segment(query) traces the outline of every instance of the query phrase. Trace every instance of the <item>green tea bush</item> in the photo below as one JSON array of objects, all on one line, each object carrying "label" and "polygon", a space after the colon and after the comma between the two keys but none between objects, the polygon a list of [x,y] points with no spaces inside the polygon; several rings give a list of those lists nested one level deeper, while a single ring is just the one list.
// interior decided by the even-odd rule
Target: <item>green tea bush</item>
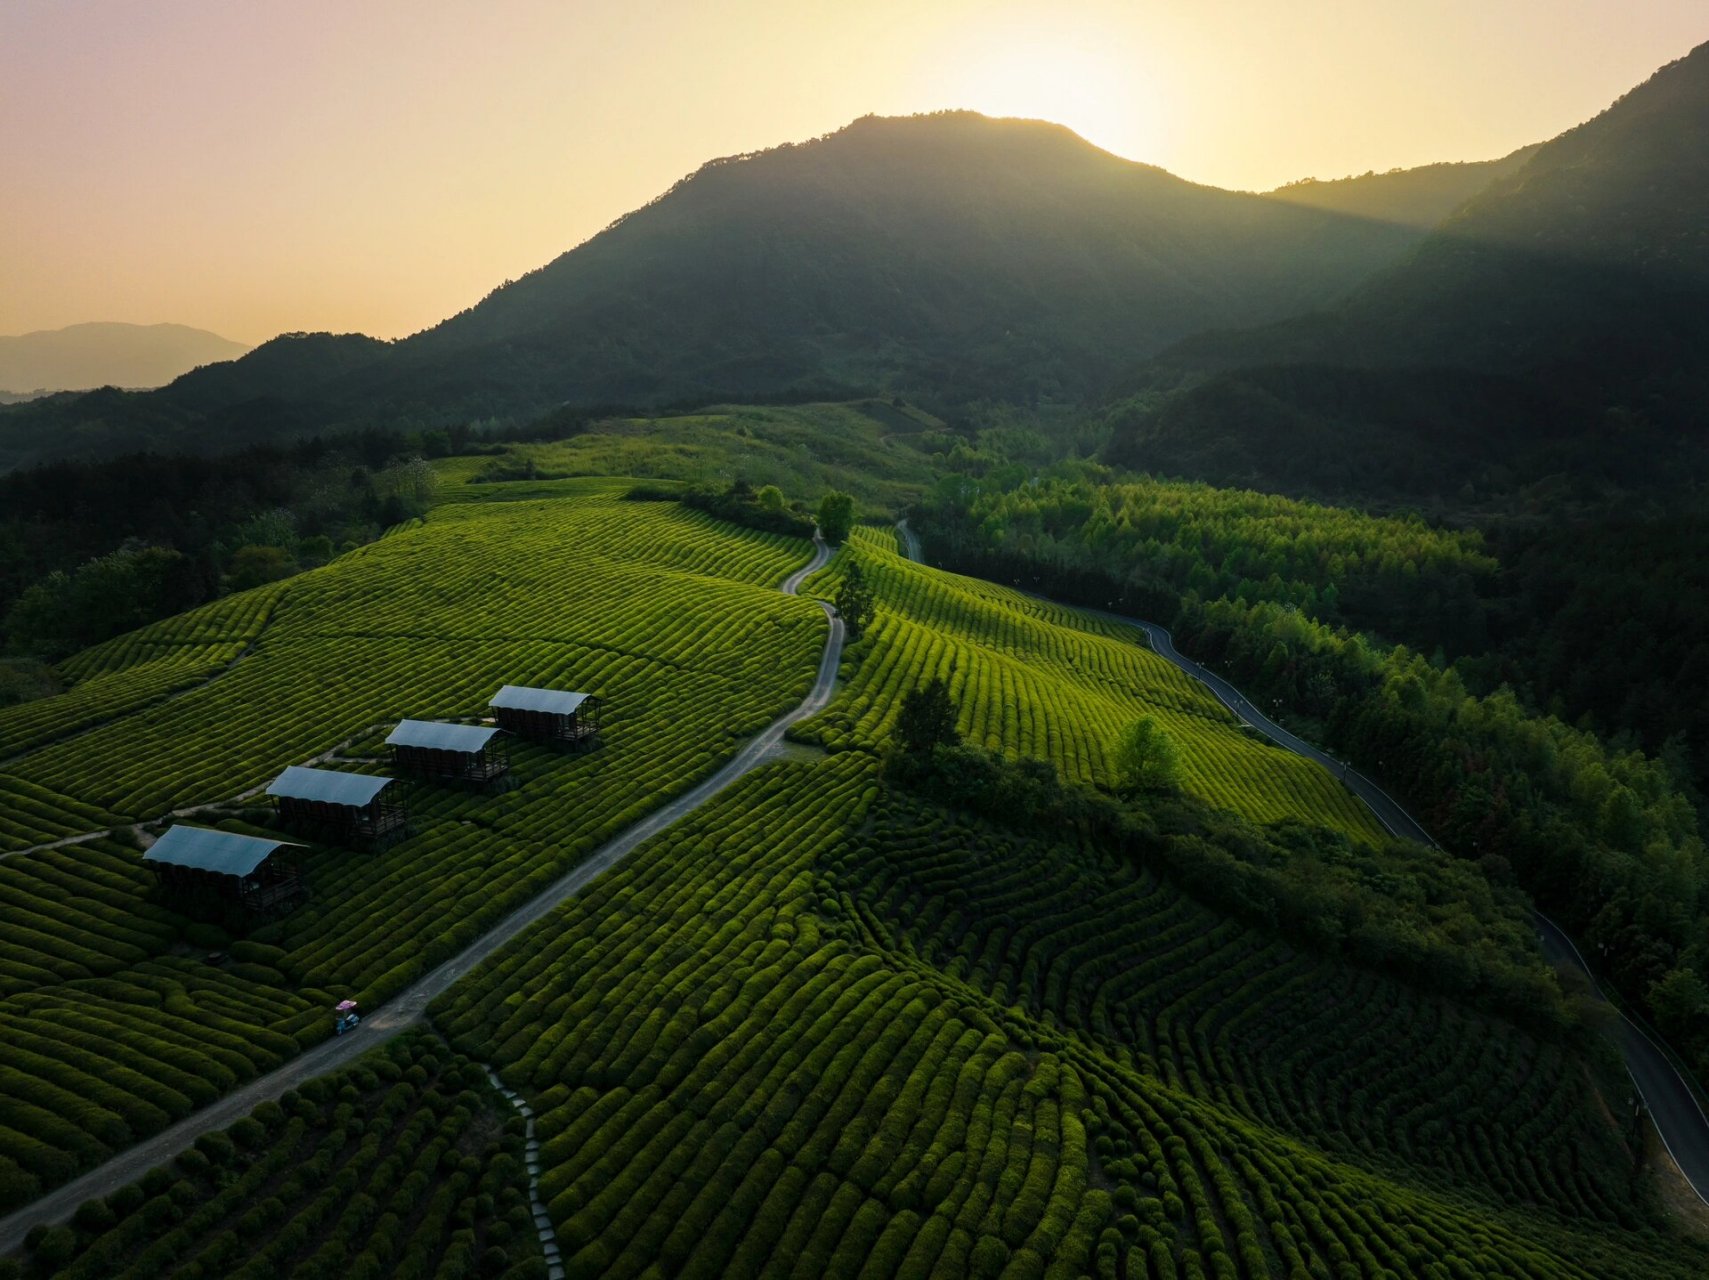
[{"label": "green tea bush", "polygon": [[[488,1257],[501,1274],[541,1258],[535,1234],[510,1230],[496,1214],[527,1205],[520,1140],[503,1135],[501,1120],[509,1106],[484,1084],[470,1085],[468,1065],[454,1058],[418,1091],[404,1085],[375,1083],[357,1099],[365,1114],[386,1117],[374,1136],[357,1138],[337,1123],[336,1104],[324,1101],[285,1123],[267,1142],[253,1141],[264,1129],[252,1116],[202,1140],[178,1165],[180,1181],[151,1176],[80,1208],[68,1226],[33,1235],[22,1257],[25,1273],[88,1280],[154,1277],[176,1268],[187,1275],[340,1277],[356,1274],[472,1274],[476,1256]],[[368,1231],[385,1203],[393,1206],[393,1221],[410,1226],[405,1264],[391,1269]],[[468,1150],[474,1171],[440,1171],[445,1153]],[[413,1171],[400,1182],[393,1171],[406,1163]],[[433,1112],[430,1099],[447,1103],[443,1117]]]},{"label": "green tea bush", "polygon": [[772,1267],[815,1274],[1092,1274],[1226,1277],[1425,1274],[1414,1256],[1463,1258],[1466,1276],[1689,1276],[1705,1255],[1662,1234],[1606,1124],[1581,1059],[1485,1015],[1301,953],[1216,915],[1165,883],[1069,838],[1019,837],[875,785],[876,761],[852,752],[761,769],[642,849],[441,1000],[433,1014],[464,1051],[488,1057],[535,1102],[543,1168],[540,1186],[570,1273],[756,1274]]},{"label": "green tea bush", "polygon": [[[710,771],[805,690],[826,631],[818,608],[777,594],[775,584],[810,553],[804,542],[733,528],[673,505],[628,504],[600,491],[570,500],[440,507],[430,521],[315,571],[156,624],[68,661],[70,692],[0,713],[0,742],[25,750],[0,776],[0,852],[159,814],[171,806],[230,798],[341,742],[360,755],[400,715],[473,715],[505,681],[598,690],[609,702],[605,747],[576,757],[515,743],[518,788],[496,797],[420,788],[412,795],[414,836],[380,857],[314,849],[307,858],[312,901],[247,938],[177,912],[132,849],[107,839],[0,860],[0,1073],[11,1071],[18,1100],[0,1156],[0,1208],[17,1203],[326,1037],[337,999],[356,994],[369,1008],[484,931],[607,838]],[[203,672],[201,684],[149,684],[147,696],[84,697],[158,666]],[[176,945],[181,938],[192,951],[227,951],[232,963],[213,968]],[[205,646],[226,646],[209,666]]]},{"label": "green tea bush", "polygon": [[[833,748],[889,749],[903,697],[935,676],[945,679],[959,711],[958,729],[964,741],[1010,757],[1046,759],[1069,781],[1113,787],[1121,781],[1114,758],[1121,733],[1140,715],[1151,716],[1180,751],[1179,782],[1190,794],[1261,822],[1291,818],[1337,828],[1356,840],[1376,842],[1384,833],[1367,809],[1319,766],[1244,736],[1233,716],[1205,688],[1143,646],[1136,631],[990,583],[928,569],[899,557],[888,533],[857,528],[844,555],[857,557],[877,597],[877,614],[841,698],[799,730]],[[835,592],[838,560],[808,588],[828,599]]]}]

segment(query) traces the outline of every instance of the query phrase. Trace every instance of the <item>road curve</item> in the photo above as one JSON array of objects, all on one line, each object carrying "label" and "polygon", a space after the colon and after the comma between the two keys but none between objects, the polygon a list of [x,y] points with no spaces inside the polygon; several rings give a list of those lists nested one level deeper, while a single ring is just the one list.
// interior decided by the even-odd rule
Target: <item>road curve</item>
[{"label": "road curve", "polygon": [[[1617,1007],[1621,1018],[1614,1037],[1631,1078],[1671,1157],[1699,1198],[1709,1205],[1709,1120],[1689,1086],[1653,1039]],[[1432,835],[1373,781],[1266,718],[1231,683],[1176,651],[1169,632],[1157,624],[1089,607],[1068,605],[1092,617],[1144,631],[1156,654],[1206,685],[1241,722],[1259,731],[1278,744],[1321,765],[1363,800],[1386,829],[1395,835],[1440,849]],[[1550,919],[1534,909],[1534,923],[1546,959],[1552,964],[1567,963],[1584,973],[1598,998],[1607,1000],[1592,971],[1568,935]],[[903,519],[895,526],[906,559],[923,563],[919,539]]]},{"label": "road curve", "polygon": [[[365,1019],[354,1032],[324,1042],[0,1220],[0,1258],[17,1250],[32,1227],[66,1221],[83,1201],[110,1193],[191,1146],[198,1137],[229,1125],[263,1101],[274,1100],[306,1080],[345,1067],[360,1056],[422,1021],[428,1004],[489,957],[623,859],[640,844],[680,820],[764,762],[791,726],[825,708],[833,692],[845,638],[844,623],[821,601],[829,620],[829,631],[815,682],[802,702],[758,734],[712,776],[616,836],[534,898],[503,919],[459,953],[407,987]],[[816,533],[814,555],[804,567],[789,576],[779,589],[795,596],[804,580],[830,561],[831,550]]]},{"label": "road curve", "polygon": [[[1620,1018],[1612,1033],[1638,1093],[1646,1107],[1671,1158],[1701,1201],[1709,1203],[1709,1118],[1663,1049],[1617,1005]],[[1607,1000],[1596,978],[1569,935],[1540,913],[1533,913],[1543,951],[1551,963],[1571,965],[1585,976],[1598,998]]]}]

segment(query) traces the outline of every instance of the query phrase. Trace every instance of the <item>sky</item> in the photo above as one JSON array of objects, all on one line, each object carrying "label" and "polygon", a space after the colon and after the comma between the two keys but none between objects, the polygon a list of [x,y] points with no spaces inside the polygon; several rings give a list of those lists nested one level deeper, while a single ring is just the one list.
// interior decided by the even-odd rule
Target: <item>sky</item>
[{"label": "sky", "polygon": [[296,329],[406,336],[475,303],[498,284],[548,262],[712,158],[820,136],[859,116],[963,108],[1059,120],[1110,151],[1213,185],[1262,191],[1293,179],[1498,156],[1576,125],[1709,36],[1704,0],[1079,0],[1024,4],[962,0],[264,0],[0,0],[0,335],[94,320],[188,323],[248,343]]}]

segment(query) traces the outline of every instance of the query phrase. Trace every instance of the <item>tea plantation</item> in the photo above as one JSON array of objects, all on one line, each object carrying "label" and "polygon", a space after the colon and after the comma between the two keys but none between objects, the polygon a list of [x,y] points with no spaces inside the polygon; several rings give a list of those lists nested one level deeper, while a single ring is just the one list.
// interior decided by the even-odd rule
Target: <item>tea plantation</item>
[{"label": "tea plantation", "polygon": [[[1135,642],[1132,631],[995,584],[925,568],[899,556],[891,532],[859,529],[849,553],[859,559],[881,602],[877,620],[867,638],[847,654],[850,675],[846,697],[801,731],[828,746],[876,748],[886,743],[903,695],[932,675],[945,678],[960,709],[959,729],[965,739],[1008,754],[1048,759],[1070,781],[1113,784],[1110,756],[1121,730],[1139,714],[1154,715],[1181,749],[1184,785],[1209,802],[1266,822],[1291,817],[1343,830],[1358,840],[1380,840],[1384,833],[1367,808],[1319,767],[1242,731],[1233,716],[1201,685]],[[840,570],[835,563],[808,587],[830,597]]]},{"label": "tea plantation", "polygon": [[[738,743],[796,701],[810,680],[825,632],[820,609],[771,589],[807,553],[800,543],[720,526],[668,504],[620,504],[608,486],[581,486],[578,500],[445,506],[428,522],[287,583],[152,626],[75,660],[124,695],[119,713],[93,724],[81,690],[5,713],[10,742],[36,744],[5,766],[0,793],[31,802],[7,811],[15,850],[0,863],[0,1080],[0,1205],[15,1205],[328,1034],[330,1003],[351,994],[371,1006],[466,943],[608,837],[714,768]],[[283,767],[334,749],[337,767],[375,768],[377,741],[399,716],[474,716],[504,682],[570,685],[602,692],[609,707],[605,749],[581,757],[517,748],[514,789],[495,797],[421,787],[412,791],[414,837],[378,856],[323,849],[309,856],[312,902],[232,947],[222,967],[203,958],[226,941],[158,900],[129,836],[36,852],[17,851],[73,832],[159,818],[173,808],[214,804],[256,790]],[[237,647],[188,690],[150,681],[153,668],[199,662],[220,643]],[[238,805],[195,815],[249,831],[267,812]]]},{"label": "tea plantation", "polygon": [[[1006,589],[906,562],[886,535],[863,529],[807,590],[828,597],[855,560],[877,592],[877,621],[845,654],[838,695],[780,755],[650,841],[458,984],[429,1010],[435,1033],[396,1040],[346,1076],[323,1078],[45,1234],[12,1264],[33,1275],[534,1275],[548,1270],[526,1223],[512,1127],[482,1080],[489,1065],[538,1115],[541,1197],[568,1275],[1285,1277],[1677,1277],[1705,1274],[1709,1252],[1667,1228],[1642,1170],[1623,1076],[1582,1049],[1234,923],[1140,862],[1071,831],[1025,834],[940,807],[887,777],[883,759],[902,697],[933,674],[950,681],[964,737],[1009,757],[1047,759],[1072,784],[1110,785],[1115,736],[1139,714],[1154,715],[1180,747],[1186,791],[1256,822],[1311,822],[1360,847],[1383,836],[1369,812],[1321,769],[1246,735],[1215,699],[1120,629]],[[115,639],[66,663],[70,692],[0,713],[0,1209],[16,1206],[329,1035],[331,1004],[352,995],[371,1009],[474,939],[612,836],[703,778],[809,688],[827,635],[819,606],[774,589],[809,556],[806,543],[724,525],[671,503],[622,501],[627,485],[601,480],[481,482],[464,475],[427,518],[317,570]],[[593,690],[605,698],[604,746],[579,756],[514,743],[514,786],[493,795],[411,785],[412,835],[381,854],[309,851],[310,902],[237,938],[157,896],[137,846],[171,812],[253,833],[271,819],[255,793],[287,763],[381,772],[385,731],[401,716],[467,720],[503,682]]]},{"label": "tea plantation", "polygon": [[391,1045],[359,1068],[316,1079],[219,1133],[208,1135],[166,1167],[81,1208],[70,1224],[36,1231],[21,1260],[24,1277],[58,1275],[70,1280],[146,1280],[165,1275],[212,1280],[265,1280],[284,1275],[313,1280],[486,1275],[521,1280],[545,1274],[540,1245],[530,1215],[520,1122],[490,1086],[481,1068],[420,1034]]},{"label": "tea plantation", "polygon": [[[460,1049],[494,1062],[541,1110],[544,1198],[573,1275],[936,1275],[1602,1277],[1696,1275],[1709,1256],[1658,1231],[1581,1063],[1508,1029],[1371,978],[1333,972],[1258,938],[1242,942],[1194,903],[1085,849],[1037,847],[889,793],[866,756],[848,753],[762,770],[658,840],[452,994],[435,1013]],[[935,872],[943,900],[898,888],[900,868]]]}]

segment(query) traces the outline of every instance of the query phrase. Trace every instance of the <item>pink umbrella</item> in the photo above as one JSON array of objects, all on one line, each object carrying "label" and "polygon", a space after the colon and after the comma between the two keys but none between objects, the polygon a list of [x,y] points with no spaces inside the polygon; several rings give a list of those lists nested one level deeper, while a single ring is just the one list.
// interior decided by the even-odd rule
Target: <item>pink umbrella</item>
[{"label": "pink umbrella", "polygon": [[347,999],[339,1003],[336,1007],[337,1012],[344,1012],[353,1009],[357,1007],[357,1001]]}]

